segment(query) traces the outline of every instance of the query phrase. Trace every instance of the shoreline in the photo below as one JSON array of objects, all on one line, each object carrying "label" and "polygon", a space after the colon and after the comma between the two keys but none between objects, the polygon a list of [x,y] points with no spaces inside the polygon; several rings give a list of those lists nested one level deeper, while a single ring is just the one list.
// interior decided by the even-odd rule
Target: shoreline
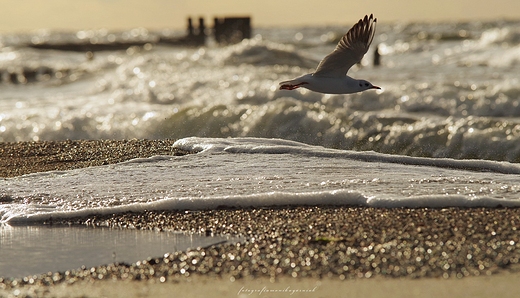
[{"label": "shoreline", "polygon": [[[88,289],[91,282],[102,283],[100,289],[125,288],[142,287],[144,283],[174,288],[196,279],[209,286],[205,289],[218,286],[222,280],[233,280],[237,283],[275,281],[294,282],[300,286],[309,282],[324,282],[335,288],[349,289],[351,281],[357,282],[356,289],[379,287],[379,283],[391,282],[393,290],[412,291],[415,285],[433,282],[431,289],[473,280],[476,287],[488,279],[498,281],[513,293],[518,287],[514,281],[520,277],[520,231],[516,228],[520,222],[520,208],[456,208],[384,209],[360,207],[309,207],[300,207],[245,209],[231,209],[204,211],[171,211],[128,213],[53,221],[54,225],[66,224],[160,230],[175,230],[208,235],[215,234],[228,234],[246,236],[246,242],[171,253],[161,256],[151,256],[148,260],[131,264],[109,264],[12,280],[0,277],[0,294],[31,291],[42,291],[59,297],[58,291],[84,291],[85,296],[96,295]],[[171,151],[172,140],[141,140],[101,141],[68,141],[0,143],[0,177],[9,177],[41,171],[62,170],[114,163],[134,158],[170,154],[182,155],[190,152]],[[459,290],[462,295],[467,292]]]}]

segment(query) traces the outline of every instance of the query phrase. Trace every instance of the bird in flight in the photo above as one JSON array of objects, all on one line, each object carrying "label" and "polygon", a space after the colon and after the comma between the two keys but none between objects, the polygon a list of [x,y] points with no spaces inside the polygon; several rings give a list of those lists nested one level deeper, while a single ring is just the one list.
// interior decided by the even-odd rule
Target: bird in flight
[{"label": "bird in flight", "polygon": [[286,81],[280,83],[280,90],[294,90],[301,87],[317,92],[329,94],[346,94],[355,93],[371,89],[382,89],[365,80],[359,80],[347,76],[347,72],[354,64],[359,63],[368,50],[374,37],[377,19],[371,13],[370,17],[366,16],[358,21],[341,39],[335,49],[320,62],[315,72],[308,74]]}]

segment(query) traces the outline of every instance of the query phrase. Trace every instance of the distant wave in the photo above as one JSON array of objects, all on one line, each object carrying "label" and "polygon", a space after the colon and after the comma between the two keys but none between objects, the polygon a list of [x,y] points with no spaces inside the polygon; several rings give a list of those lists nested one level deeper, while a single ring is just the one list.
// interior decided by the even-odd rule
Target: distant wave
[{"label": "distant wave", "polygon": [[230,46],[224,57],[224,64],[239,65],[245,63],[258,66],[277,65],[297,66],[298,67],[311,69],[316,67],[319,61],[306,57],[295,51],[294,47],[261,40],[257,39],[253,39],[249,40],[245,40],[237,45]]}]

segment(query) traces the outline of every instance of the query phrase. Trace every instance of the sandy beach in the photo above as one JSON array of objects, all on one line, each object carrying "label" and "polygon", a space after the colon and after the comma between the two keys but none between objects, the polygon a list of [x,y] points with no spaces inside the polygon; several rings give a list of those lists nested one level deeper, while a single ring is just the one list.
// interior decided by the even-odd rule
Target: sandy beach
[{"label": "sandy beach", "polygon": [[[517,282],[520,275],[520,208],[505,208],[385,209],[358,207],[309,207],[298,207],[196,211],[152,211],[140,213],[129,213],[54,221],[53,225],[70,224],[160,230],[173,230],[193,233],[241,235],[249,239],[243,243],[220,245],[183,252],[172,252],[162,256],[154,256],[134,264],[106,264],[91,268],[74,269],[18,279],[0,277],[0,296],[32,297],[36,296],[71,297],[163,297],[182,292],[183,296],[208,297],[208,292],[219,297],[245,297],[255,295],[266,297],[282,297],[288,295],[299,297],[363,296],[376,297],[437,297],[443,295],[454,297],[515,297],[520,287]],[[133,158],[157,155],[183,155],[191,152],[172,151],[173,140],[130,140],[126,141],[69,141],[0,143],[0,177],[13,177],[34,172],[69,169],[115,163]]]}]

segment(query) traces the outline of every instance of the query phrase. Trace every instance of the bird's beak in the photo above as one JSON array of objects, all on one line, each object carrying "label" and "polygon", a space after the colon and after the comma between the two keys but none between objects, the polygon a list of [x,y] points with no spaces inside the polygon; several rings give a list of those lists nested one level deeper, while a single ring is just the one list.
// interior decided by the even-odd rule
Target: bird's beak
[{"label": "bird's beak", "polygon": [[377,89],[381,90],[381,88],[377,86],[372,86],[372,89]]}]

